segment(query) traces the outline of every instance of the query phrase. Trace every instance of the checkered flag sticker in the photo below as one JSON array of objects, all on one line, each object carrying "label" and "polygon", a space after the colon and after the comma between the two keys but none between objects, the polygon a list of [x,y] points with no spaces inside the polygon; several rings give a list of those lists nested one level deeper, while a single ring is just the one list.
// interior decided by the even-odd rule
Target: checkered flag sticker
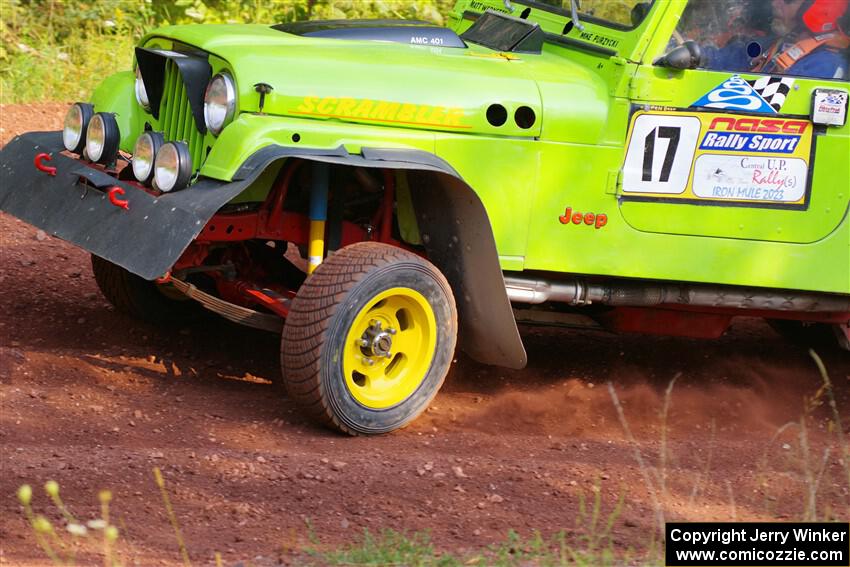
[{"label": "checkered flag sticker", "polygon": [[793,78],[773,77],[763,77],[756,80],[746,82],[778,113],[779,113],[795,81]]}]

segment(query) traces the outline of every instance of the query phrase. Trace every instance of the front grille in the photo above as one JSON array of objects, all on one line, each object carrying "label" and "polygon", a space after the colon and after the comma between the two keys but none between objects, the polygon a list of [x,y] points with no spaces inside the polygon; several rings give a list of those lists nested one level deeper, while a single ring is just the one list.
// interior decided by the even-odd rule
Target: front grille
[{"label": "front grille", "polygon": [[197,129],[187,94],[186,88],[176,64],[170,58],[166,63],[165,81],[159,114],[159,124],[166,141],[182,141],[187,143],[192,159],[194,171],[199,171],[204,157],[204,135]]}]

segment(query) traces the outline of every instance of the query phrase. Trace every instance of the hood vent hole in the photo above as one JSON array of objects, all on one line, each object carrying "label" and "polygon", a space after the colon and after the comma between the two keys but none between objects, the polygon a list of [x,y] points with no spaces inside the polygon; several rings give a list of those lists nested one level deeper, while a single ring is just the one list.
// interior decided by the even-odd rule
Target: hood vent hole
[{"label": "hood vent hole", "polygon": [[515,120],[518,126],[523,129],[528,129],[532,127],[536,120],[535,112],[530,107],[522,106],[515,111]]},{"label": "hood vent hole", "polygon": [[500,127],[506,123],[508,115],[507,110],[500,104],[493,104],[488,107],[486,114],[487,119],[490,124],[495,127]]}]

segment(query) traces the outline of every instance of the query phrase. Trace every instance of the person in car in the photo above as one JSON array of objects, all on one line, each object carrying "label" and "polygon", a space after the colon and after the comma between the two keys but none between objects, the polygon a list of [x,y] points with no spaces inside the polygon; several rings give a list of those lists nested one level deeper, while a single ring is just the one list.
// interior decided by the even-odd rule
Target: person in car
[{"label": "person in car", "polygon": [[848,62],[847,51],[850,46],[850,39],[842,25],[847,26],[848,0],[772,0],[773,17],[772,30],[776,37],[771,47],[758,58],[751,70],[771,74],[785,74],[830,79],[840,79],[848,77]]},{"label": "person in car", "polygon": [[785,74],[828,79],[840,79],[849,77],[847,52],[850,42],[847,33],[850,29],[849,0],[712,0],[693,0],[685,14],[683,36],[697,41],[702,45],[706,69],[739,72],[755,72],[779,75]]}]

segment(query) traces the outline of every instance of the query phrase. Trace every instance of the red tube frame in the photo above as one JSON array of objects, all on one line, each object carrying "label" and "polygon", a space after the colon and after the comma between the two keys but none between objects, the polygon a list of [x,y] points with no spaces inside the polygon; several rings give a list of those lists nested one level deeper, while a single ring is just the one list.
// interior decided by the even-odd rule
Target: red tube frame
[{"label": "red tube frame", "polygon": [[[212,245],[219,243],[236,243],[251,240],[271,240],[292,242],[297,245],[305,245],[309,239],[310,220],[307,214],[283,210],[290,184],[304,161],[294,160],[284,166],[262,204],[256,211],[239,213],[221,213],[214,215],[172,268],[178,270],[201,265],[207,257]],[[373,227],[377,229],[370,231],[360,225],[347,221],[342,221],[341,232],[341,245],[346,246],[358,242],[372,240],[408,249],[410,248],[392,237],[395,196],[395,179],[393,170],[384,170],[384,195],[371,221]],[[288,306],[279,301],[280,297],[293,298],[296,290],[286,290],[277,286],[277,298],[270,297],[267,291],[256,289],[261,283],[242,279],[230,281],[209,273],[215,280],[219,293],[225,300],[248,306],[260,305],[284,317],[288,312]]]}]

